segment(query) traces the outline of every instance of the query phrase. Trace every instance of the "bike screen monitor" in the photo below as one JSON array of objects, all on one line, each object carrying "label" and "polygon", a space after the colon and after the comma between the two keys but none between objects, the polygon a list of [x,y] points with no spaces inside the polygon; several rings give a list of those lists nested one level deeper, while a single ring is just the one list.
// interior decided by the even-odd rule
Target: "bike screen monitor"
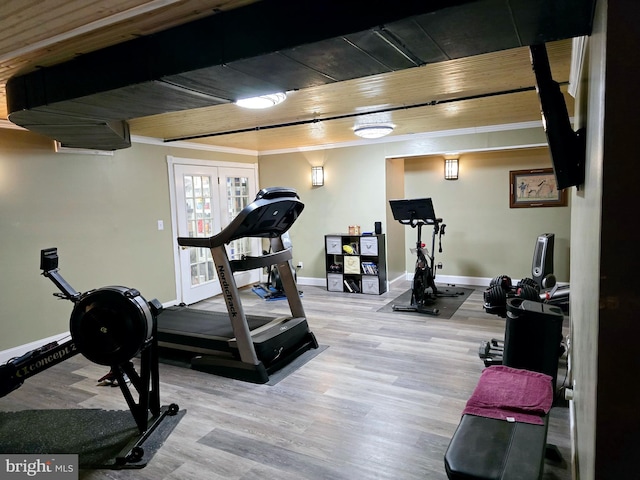
[{"label": "bike screen monitor", "polygon": [[41,250],[41,256],[40,269],[44,271],[51,271],[57,269],[58,265],[58,261],[57,248],[49,248]]}]

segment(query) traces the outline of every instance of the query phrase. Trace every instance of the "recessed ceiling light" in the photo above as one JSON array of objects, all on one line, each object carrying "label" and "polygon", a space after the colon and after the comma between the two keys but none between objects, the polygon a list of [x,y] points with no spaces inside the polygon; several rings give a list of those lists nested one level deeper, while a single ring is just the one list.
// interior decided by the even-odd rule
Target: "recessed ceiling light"
[{"label": "recessed ceiling light", "polygon": [[286,94],[281,92],[276,93],[264,95],[242,99],[237,100],[235,104],[244,108],[255,109],[262,109],[272,107],[282,102],[286,99]]}]

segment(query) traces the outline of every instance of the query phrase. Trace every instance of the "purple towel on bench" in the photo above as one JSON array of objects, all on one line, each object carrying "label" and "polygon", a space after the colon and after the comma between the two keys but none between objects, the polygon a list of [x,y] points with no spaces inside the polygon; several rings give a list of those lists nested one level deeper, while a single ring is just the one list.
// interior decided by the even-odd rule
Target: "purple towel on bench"
[{"label": "purple towel on bench", "polygon": [[550,411],[553,401],[552,377],[544,374],[525,370],[517,369],[501,365],[487,367],[481,375],[479,382],[467,403],[463,413],[497,419],[522,422],[541,425],[544,423],[542,417]]}]

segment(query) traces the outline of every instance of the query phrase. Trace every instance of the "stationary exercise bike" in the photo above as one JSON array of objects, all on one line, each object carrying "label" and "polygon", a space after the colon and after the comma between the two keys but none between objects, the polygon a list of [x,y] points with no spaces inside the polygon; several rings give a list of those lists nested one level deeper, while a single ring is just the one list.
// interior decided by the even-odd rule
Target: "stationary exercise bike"
[{"label": "stationary exercise bike", "polygon": [[[276,265],[270,265],[266,268],[267,278],[267,282],[255,284],[252,288],[252,291],[265,300],[269,301],[272,300],[286,299],[287,298],[281,275]],[[282,242],[285,249],[292,249],[292,243],[288,232],[286,232],[281,235]],[[293,265],[292,261],[290,258],[287,262],[292,273],[295,282],[297,282],[297,272]],[[268,251],[263,249],[263,255],[267,255],[271,254],[271,248]],[[299,295],[302,295],[303,291],[299,291]]]},{"label": "stationary exercise bike", "polygon": [[[390,200],[390,205],[394,218],[402,224],[417,228],[417,240],[415,249],[410,250],[417,255],[411,293],[411,305],[392,305],[393,311],[408,311],[435,315],[439,315],[439,309],[431,307],[437,297],[453,297],[464,294],[462,292],[440,292],[435,283],[436,274],[434,269],[441,268],[441,264],[435,265],[435,248],[436,236],[438,240],[438,251],[442,254],[442,245],[441,240],[445,232],[446,225],[442,223],[442,219],[435,216],[431,198],[418,199]],[[433,225],[431,254],[422,241],[422,229],[423,225]]]}]

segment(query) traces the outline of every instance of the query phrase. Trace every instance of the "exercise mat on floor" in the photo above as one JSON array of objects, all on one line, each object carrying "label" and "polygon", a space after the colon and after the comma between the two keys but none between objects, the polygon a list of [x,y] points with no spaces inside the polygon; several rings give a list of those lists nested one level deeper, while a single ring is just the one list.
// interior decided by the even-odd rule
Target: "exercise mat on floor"
[{"label": "exercise mat on floor", "polygon": [[139,469],[146,466],[184,415],[187,410],[180,410],[174,415],[166,415],[149,436],[142,445],[144,455],[138,460],[123,464],[116,462],[116,458],[127,453],[124,449],[131,448],[140,435],[130,410],[112,411],[96,409],[56,409],[54,410],[29,410],[9,412],[0,412],[0,453],[13,454],[78,454],[79,469]]},{"label": "exercise mat on floor", "polygon": [[[438,293],[448,294],[461,293],[454,296],[436,297],[433,302],[426,306],[430,309],[439,309],[439,315],[431,315],[426,313],[405,311],[396,313],[400,313],[425,317],[436,317],[446,319],[451,318],[453,315],[474,290],[470,288],[442,286],[437,285]],[[409,306],[411,302],[411,288],[388,303],[377,311],[382,312],[394,312],[393,305],[404,306]]]},{"label": "exercise mat on floor", "polygon": [[314,349],[313,348],[308,350],[277,371],[269,375],[269,380],[266,384],[271,386],[275,385],[288,376],[306,364],[329,347],[326,345],[319,345],[319,347]]}]

